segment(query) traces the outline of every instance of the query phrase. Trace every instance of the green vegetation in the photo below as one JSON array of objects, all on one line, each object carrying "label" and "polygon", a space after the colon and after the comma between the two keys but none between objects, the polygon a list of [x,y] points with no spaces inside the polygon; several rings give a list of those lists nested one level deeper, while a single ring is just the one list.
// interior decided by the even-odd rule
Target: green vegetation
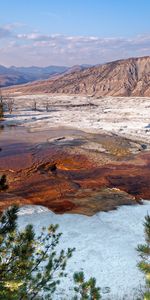
[{"label": "green vegetation", "polygon": [[[58,253],[56,250],[61,234],[57,232],[58,226],[50,225],[48,229],[44,228],[39,236],[36,236],[32,225],[28,225],[21,231],[18,230],[17,221],[18,206],[12,206],[1,216],[0,223],[0,300],[24,300],[28,299],[32,300],[53,299],[54,294],[58,291],[57,288],[60,283],[61,279],[67,276],[65,270],[68,259],[70,259],[75,249],[67,249],[67,251],[62,250]],[[94,278],[91,278],[87,281],[85,281],[83,272],[74,274],[74,283],[75,281],[74,296],[70,299],[77,300],[96,300],[100,299],[100,289],[96,287],[96,282]],[[61,299],[66,299],[65,294],[64,297],[61,293]]]},{"label": "green vegetation", "polygon": [[138,245],[137,250],[141,259],[141,260],[138,265],[139,269],[145,274],[146,285],[146,289],[144,293],[143,299],[146,300],[150,300],[150,217],[148,214],[145,218],[144,226],[145,232],[145,244],[142,244]]},{"label": "green vegetation", "polygon": [[0,191],[3,191],[7,189],[8,187],[6,176],[5,174],[1,176],[0,181]]},{"label": "green vegetation", "polygon": [[[21,231],[19,231],[17,223],[17,215],[19,208],[16,206],[12,206],[3,213],[0,219],[0,299],[3,300],[33,300],[31,299],[40,300],[53,299],[55,293],[59,293],[58,287],[63,278],[63,284],[65,284],[64,278],[69,275],[65,271],[68,260],[72,257],[72,253],[76,250],[68,248],[66,251],[62,250],[58,253],[57,247],[62,233],[57,233],[58,225],[50,225],[48,229],[43,228],[39,236],[36,235],[32,225],[28,225]],[[96,281],[94,277],[86,281],[83,272],[76,272],[73,277],[74,287],[72,290],[73,297],[69,298],[61,294],[60,299],[67,300],[97,300],[101,299],[100,288],[96,287]],[[141,259],[138,265],[139,269],[145,274],[146,283],[146,287],[141,297],[136,299],[150,300],[150,217],[148,214],[145,218],[144,226],[145,232],[145,244],[138,245],[137,250]]]},{"label": "green vegetation", "polygon": [[74,281],[76,285],[76,287],[74,289],[76,293],[76,294],[73,299],[74,300],[82,299],[83,300],[89,299],[90,300],[94,300],[101,299],[100,292],[100,288],[97,288],[96,286],[96,282],[95,278],[91,278],[87,281],[85,281],[84,274],[83,272],[79,272],[74,274]]}]

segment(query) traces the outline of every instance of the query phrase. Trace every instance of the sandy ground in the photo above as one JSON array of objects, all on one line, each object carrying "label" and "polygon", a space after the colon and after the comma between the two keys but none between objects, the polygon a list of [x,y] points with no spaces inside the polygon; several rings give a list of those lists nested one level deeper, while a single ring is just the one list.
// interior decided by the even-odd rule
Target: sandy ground
[{"label": "sandy ground", "polygon": [[[57,95],[13,95],[14,102],[13,112],[11,116],[7,111],[5,115],[7,123],[12,124],[16,123],[27,127],[31,130],[43,130],[52,127],[64,126],[81,129],[88,132],[105,132],[114,133],[120,136],[131,138],[134,140],[140,140],[144,142],[150,143],[150,98],[124,97],[114,97],[94,98],[77,96]],[[33,111],[34,101],[36,101],[37,110]],[[46,106],[48,103],[48,113],[46,110]]]}]

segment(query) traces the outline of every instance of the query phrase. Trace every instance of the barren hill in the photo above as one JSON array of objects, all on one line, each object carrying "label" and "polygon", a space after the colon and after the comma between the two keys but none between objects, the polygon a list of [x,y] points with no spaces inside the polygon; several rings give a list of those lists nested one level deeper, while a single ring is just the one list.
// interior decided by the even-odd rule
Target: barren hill
[{"label": "barren hill", "polygon": [[92,67],[86,69],[73,72],[68,74],[62,75],[52,79],[34,83],[21,87],[20,91],[27,93],[56,93],[77,94],[97,96],[150,96],[150,56],[147,57],[133,58],[122,60],[120,60]]}]

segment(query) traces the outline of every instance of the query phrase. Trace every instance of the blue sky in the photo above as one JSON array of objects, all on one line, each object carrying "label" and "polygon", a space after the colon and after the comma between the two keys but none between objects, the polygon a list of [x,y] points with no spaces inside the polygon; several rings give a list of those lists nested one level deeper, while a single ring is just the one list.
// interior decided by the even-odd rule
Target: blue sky
[{"label": "blue sky", "polygon": [[53,64],[60,65],[69,65],[85,63],[90,64],[94,64],[127,57],[132,56],[150,55],[150,0],[66,0],[6,0],[0,2],[0,9],[1,13],[0,24],[0,64],[9,65],[41,65],[41,66]]}]

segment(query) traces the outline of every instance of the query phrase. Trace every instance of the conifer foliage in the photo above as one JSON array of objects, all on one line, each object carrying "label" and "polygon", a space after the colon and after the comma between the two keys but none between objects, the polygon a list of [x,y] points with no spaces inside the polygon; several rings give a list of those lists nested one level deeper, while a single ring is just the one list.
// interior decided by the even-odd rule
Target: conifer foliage
[{"label": "conifer foliage", "polygon": [[[53,297],[62,278],[67,276],[65,269],[68,259],[70,259],[74,250],[69,248],[66,251],[62,250],[59,252],[55,250],[60,240],[61,233],[57,233],[57,225],[50,225],[48,229],[44,228],[38,237],[35,233],[32,225],[28,225],[20,232],[17,225],[17,219],[18,207],[14,206],[7,209],[1,217],[0,224],[0,300],[27,300],[25,299],[33,300],[54,299]],[[94,278],[89,279],[89,281],[85,282],[83,273],[75,273],[74,278],[76,286],[74,290],[75,294],[71,299],[78,300],[96,300],[100,299],[100,293],[99,288],[96,288],[96,282]],[[61,295],[60,299],[66,299],[65,294],[63,298]]]},{"label": "conifer foliage", "polygon": [[100,288],[97,288],[96,286],[96,282],[95,278],[91,278],[87,281],[85,281],[84,273],[83,272],[79,272],[74,274],[74,281],[76,285],[74,289],[76,293],[76,294],[73,299],[74,300],[82,299],[84,300],[88,299],[95,300],[101,299],[100,292]]},{"label": "conifer foliage", "polygon": [[7,189],[8,187],[6,175],[5,174],[1,176],[0,179],[0,191],[3,191]]},{"label": "conifer foliage", "polygon": [[145,218],[144,224],[145,236],[145,244],[142,244],[138,245],[137,250],[141,259],[141,260],[138,265],[139,269],[145,274],[146,284],[146,290],[144,293],[144,300],[150,300],[150,217],[148,214]]}]

